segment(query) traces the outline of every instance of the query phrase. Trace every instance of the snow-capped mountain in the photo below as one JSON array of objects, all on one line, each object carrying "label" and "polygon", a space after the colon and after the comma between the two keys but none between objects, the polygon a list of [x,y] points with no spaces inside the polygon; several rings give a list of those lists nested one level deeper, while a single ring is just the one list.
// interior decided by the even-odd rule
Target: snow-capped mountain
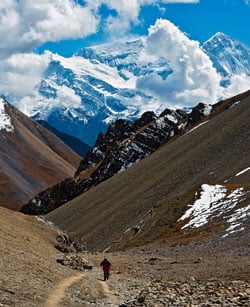
[{"label": "snow-capped mountain", "polygon": [[[190,96],[190,106],[197,104],[200,100],[195,102],[192,93],[198,91],[192,84],[196,85],[195,79],[190,78],[189,71],[195,71],[193,66],[187,69],[186,80],[179,80],[183,77],[180,70],[177,80],[170,82],[169,87],[165,87],[174,70],[181,67],[174,65],[166,49],[166,56],[155,59],[142,57],[143,52],[145,52],[145,40],[139,39],[134,41],[119,43],[113,43],[83,48],[72,57],[66,58],[56,55],[51,55],[52,58],[44,74],[39,87],[40,97],[28,114],[34,119],[46,121],[58,130],[78,138],[92,146],[100,133],[106,131],[109,124],[117,119],[134,120],[138,118],[146,111],[152,111],[159,115],[168,105],[153,93],[161,92],[161,97],[171,98],[174,92],[178,97]],[[222,33],[218,33],[203,45],[202,49],[211,59],[215,68],[221,76],[221,85],[225,86],[229,84],[229,80],[233,75],[243,73],[250,76],[250,48]],[[181,92],[181,82],[190,83],[189,88]],[[184,53],[178,64],[186,61]],[[208,84],[205,78],[203,86]],[[198,92],[202,92],[202,84],[200,87]],[[214,103],[217,101],[209,101],[206,103]],[[153,92],[147,90],[153,87]]]},{"label": "snow-capped mountain", "polygon": [[[44,98],[43,102],[34,108],[32,117],[35,119],[41,119],[45,120],[59,130],[79,138],[89,144],[93,144],[97,137],[98,133],[106,130],[109,123],[118,118],[133,120],[139,117],[145,110],[150,109],[155,110],[158,106],[153,103],[154,99],[148,95],[136,89],[134,75],[128,71],[122,73],[115,67],[109,66],[104,63],[83,58],[79,56],[74,56],[68,59],[54,55],[45,73],[39,89],[40,93]],[[55,99],[60,100],[60,107],[49,106],[49,102]],[[73,105],[69,104],[73,101]]]},{"label": "snow-capped mountain", "polygon": [[216,69],[222,76],[227,78],[235,74],[239,74],[243,73],[250,76],[250,48],[239,41],[232,38],[223,33],[218,32],[207,41],[203,45],[203,49],[208,55],[212,61]]}]

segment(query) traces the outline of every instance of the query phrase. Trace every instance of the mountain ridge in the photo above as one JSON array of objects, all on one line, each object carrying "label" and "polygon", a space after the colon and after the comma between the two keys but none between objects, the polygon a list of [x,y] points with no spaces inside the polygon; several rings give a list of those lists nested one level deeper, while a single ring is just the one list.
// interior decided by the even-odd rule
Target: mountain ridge
[{"label": "mountain ridge", "polygon": [[201,103],[194,108],[191,112],[187,113],[180,110],[175,111],[167,109],[158,117],[152,112],[147,112],[139,119],[133,123],[120,120],[112,124],[105,135],[100,134],[95,145],[81,162],[74,177],[66,180],[38,194],[21,208],[23,213],[32,214],[45,214],[70,200],[87,191],[94,186],[119,173],[137,163],[154,152],[161,146],[169,141],[171,142],[204,121],[208,120],[226,110],[240,99],[249,96],[250,91],[248,91],[212,106],[207,106]]},{"label": "mountain ridge", "polygon": [[2,182],[0,191],[1,197],[1,205],[16,210],[20,209],[25,202],[40,191],[49,186],[54,184],[63,179],[72,176],[81,158],[61,141],[48,131],[37,123],[33,121],[10,104],[1,98],[0,103],[3,109],[0,117],[9,118],[12,127],[11,131],[7,130],[3,126],[0,131],[1,145],[0,156],[1,166],[0,177]]},{"label": "mountain ridge", "polygon": [[[219,184],[225,186],[229,193],[234,191],[233,185],[244,188],[245,192],[242,201],[246,196],[245,207],[249,200],[249,171],[239,176],[234,175],[249,167],[249,149],[250,142],[249,137],[249,92],[247,97],[213,118],[206,120],[197,128],[162,146],[155,152],[132,167],[101,183],[71,201],[48,214],[47,218],[66,230],[75,231],[85,235],[90,250],[103,250],[109,247],[116,250],[130,247],[166,239],[175,244],[175,238],[184,242],[192,238],[199,238],[200,229],[189,231],[190,236],[185,239],[185,231],[181,230],[181,223],[177,222],[184,213],[188,204],[194,202],[196,192],[202,184],[214,185]],[[215,236],[221,236],[225,234],[224,230],[225,224],[220,221],[216,227]],[[203,227],[204,238],[214,235],[209,230],[210,225]],[[238,201],[237,206],[229,210],[230,214],[234,215],[234,210],[239,209],[242,202]],[[243,224],[247,227],[243,231],[249,231],[247,224]]]}]

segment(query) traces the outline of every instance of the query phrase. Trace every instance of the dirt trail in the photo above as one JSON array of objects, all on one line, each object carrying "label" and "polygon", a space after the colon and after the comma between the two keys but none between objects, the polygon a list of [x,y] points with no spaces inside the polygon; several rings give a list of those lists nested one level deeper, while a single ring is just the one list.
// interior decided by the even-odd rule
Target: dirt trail
[{"label": "dirt trail", "polygon": [[46,301],[44,306],[47,307],[56,307],[65,294],[65,290],[69,287],[74,283],[78,281],[82,278],[84,277],[84,275],[83,273],[79,273],[79,274],[72,276],[69,277],[61,281],[51,293],[48,297]]},{"label": "dirt trail", "polygon": [[105,298],[110,301],[117,303],[118,303],[117,298],[112,288],[112,292],[109,286],[106,282],[99,280],[98,276],[99,272],[100,271],[94,268],[91,275],[82,273],[77,274],[64,279],[60,282],[57,284],[55,288],[53,288],[45,302],[44,307],[53,307],[60,306],[60,301],[65,298],[67,290],[74,284],[75,284],[82,279],[86,279],[85,283],[89,284],[87,285],[92,284],[92,294],[93,294],[97,297],[101,296],[103,299]]}]

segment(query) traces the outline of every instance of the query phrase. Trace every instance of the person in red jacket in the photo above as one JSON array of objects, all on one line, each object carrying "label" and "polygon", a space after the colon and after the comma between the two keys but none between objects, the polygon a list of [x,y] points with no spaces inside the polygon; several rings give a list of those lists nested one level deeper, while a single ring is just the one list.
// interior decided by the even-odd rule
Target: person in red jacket
[{"label": "person in red jacket", "polygon": [[105,257],[103,261],[102,261],[100,265],[103,267],[104,279],[104,281],[108,280],[109,278],[111,266],[111,264]]}]

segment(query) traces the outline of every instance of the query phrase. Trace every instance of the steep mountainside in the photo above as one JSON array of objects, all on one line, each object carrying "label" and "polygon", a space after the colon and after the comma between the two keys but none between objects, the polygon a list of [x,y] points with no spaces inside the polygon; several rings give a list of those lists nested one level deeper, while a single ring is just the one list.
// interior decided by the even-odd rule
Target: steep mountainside
[{"label": "steep mountainside", "polygon": [[101,134],[97,140],[95,145],[81,162],[74,178],[66,180],[44,191],[37,195],[27,204],[23,206],[22,212],[30,214],[45,214],[72,199],[103,181],[127,169],[155,151],[159,147],[169,141],[173,140],[200,123],[212,117],[228,108],[240,99],[249,95],[249,91],[240,95],[212,106],[207,106],[201,103],[197,105],[189,114],[180,110],[172,110],[166,109],[160,116],[156,116],[153,112],[147,112],[139,119],[133,123],[119,120],[110,126],[106,134]]},{"label": "steep mountainside", "polygon": [[15,210],[19,210],[23,204],[27,202],[32,196],[64,179],[72,176],[81,158],[59,139],[40,125],[30,119],[4,100],[0,98],[0,136],[1,140],[0,145],[0,176],[1,184],[0,189],[1,205]]},{"label": "steep mountainside", "polygon": [[163,146],[151,155],[125,171],[105,181],[47,215],[49,219],[64,229],[81,233],[86,237],[88,248],[92,250],[103,250],[109,247],[117,249],[166,239],[171,244],[190,242],[215,237],[217,242],[239,236],[249,238],[249,183],[250,121],[250,97],[248,92],[248,97],[243,99],[238,96],[230,106],[229,101],[223,102],[218,106],[229,106],[227,110],[212,117],[207,117],[200,125]]}]

